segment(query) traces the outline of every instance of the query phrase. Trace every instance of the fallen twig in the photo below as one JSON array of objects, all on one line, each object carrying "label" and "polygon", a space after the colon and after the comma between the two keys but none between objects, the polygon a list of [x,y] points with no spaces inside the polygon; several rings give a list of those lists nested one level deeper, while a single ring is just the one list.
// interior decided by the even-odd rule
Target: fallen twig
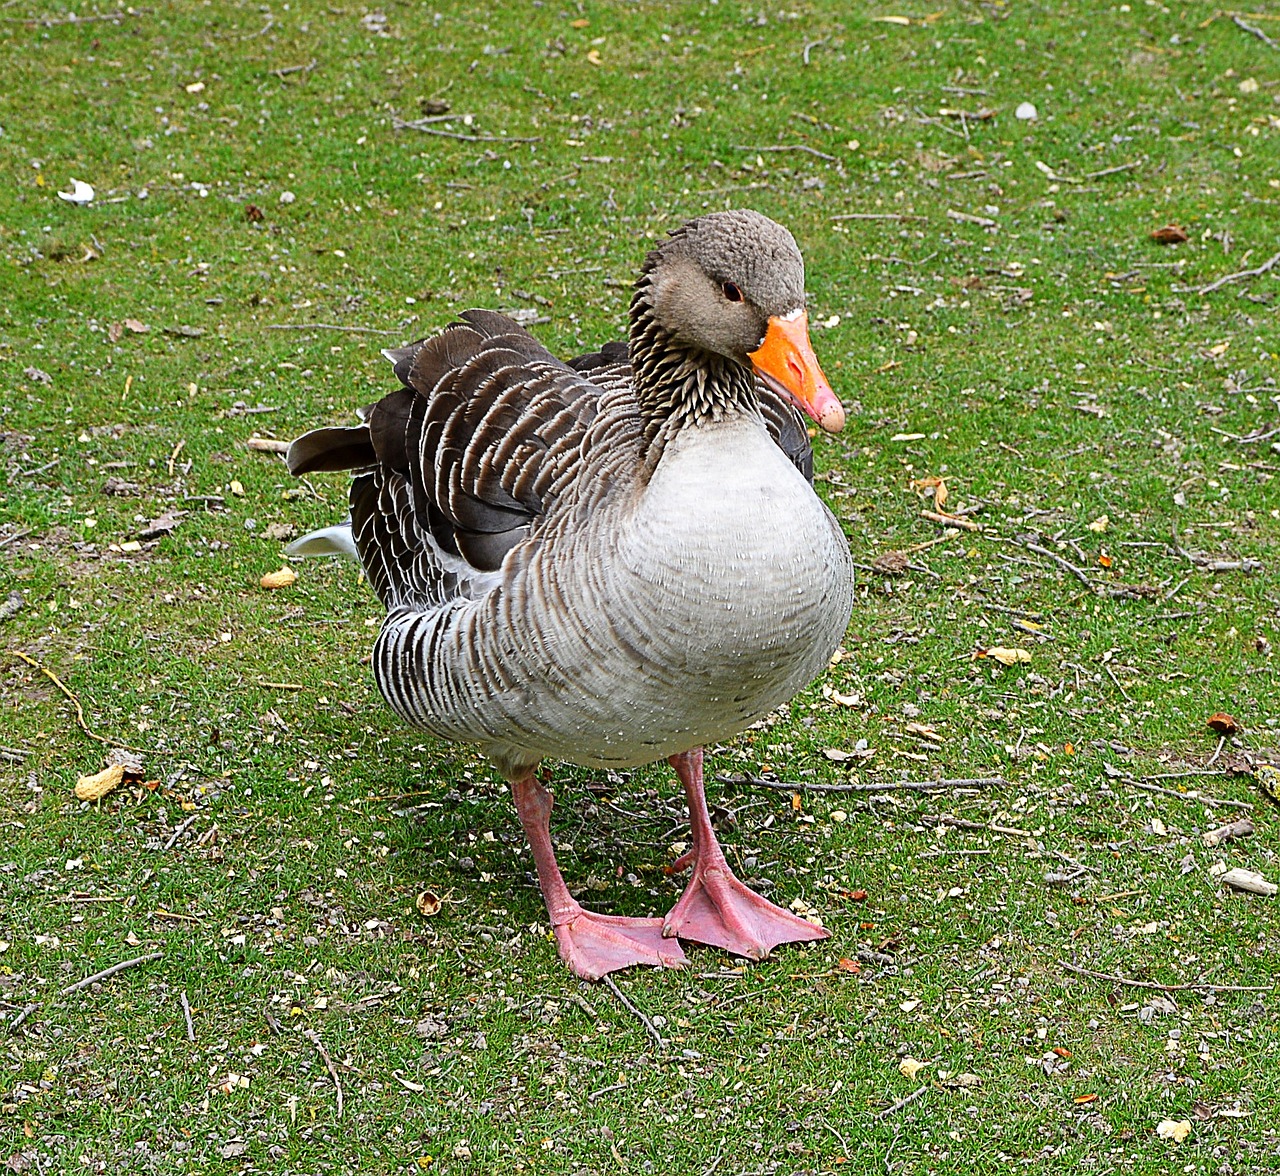
[{"label": "fallen twig", "polygon": [[1121,683],[1109,664],[1104,663],[1103,667],[1125,700],[1132,705],[1136,705],[1134,699],[1130,696]]},{"label": "fallen twig", "polygon": [[401,120],[395,117],[392,124],[394,130],[412,129],[423,133],[462,141],[473,142],[537,143],[542,141],[542,137],[518,137],[475,134],[444,130],[425,124],[426,120]]},{"label": "fallen twig", "polygon": [[879,1112],[874,1116],[875,1120],[880,1120],[910,1104],[924,1094],[928,1088],[927,1084],[921,1086],[908,1095]]},{"label": "fallen twig", "polygon": [[189,1041],[194,1043],[196,1039],[194,1030],[191,1010],[186,992],[185,990],[180,993],[180,1002],[184,1015],[187,1037]]},{"label": "fallen twig", "polygon": [[22,1008],[22,1009],[13,1020],[9,1023],[8,1028],[10,1032],[16,1031],[30,1016],[40,1008],[39,1002],[30,1002]]},{"label": "fallen twig", "polygon": [[1202,836],[1202,840],[1205,845],[1211,847],[1217,846],[1224,841],[1251,836],[1255,831],[1254,823],[1250,818],[1246,817],[1231,822],[1216,829],[1205,832]]},{"label": "fallen twig", "polygon": [[287,454],[290,442],[267,438],[251,437],[246,443],[246,447],[252,451],[280,454]]},{"label": "fallen twig", "polygon": [[947,209],[946,216],[950,219],[962,223],[974,224],[985,228],[996,227],[998,222],[988,217],[966,213],[952,209]]},{"label": "fallen twig", "polygon": [[158,754],[145,749],[132,746],[117,740],[97,734],[89,726],[85,718],[83,708],[77,696],[69,690],[57,675],[22,651],[10,650],[12,654],[45,675],[74,705],[78,724],[84,733],[90,738],[104,745],[146,754]]},{"label": "fallen twig", "polygon": [[638,1019],[648,1033],[657,1044],[660,1049],[664,1049],[667,1043],[649,1017],[644,1013],[624,995],[613,980],[611,976],[606,974],[602,979],[603,983],[608,987],[627,1010]]},{"label": "fallen twig", "polygon": [[1152,793],[1180,799],[1197,801],[1211,808],[1216,807],[1235,808],[1251,812],[1255,809],[1249,802],[1229,800],[1206,796],[1198,791],[1180,791],[1161,787],[1150,782],[1150,780],[1202,775],[1225,775],[1226,771],[1204,770],[1195,772],[1179,773],[1142,778],[1127,775],[1120,777],[1126,784]]},{"label": "fallen twig", "polygon": [[323,1044],[318,1032],[309,1029],[304,1030],[304,1034],[317,1050],[325,1064],[334,1084],[336,1093],[337,1117],[342,1119],[344,1111],[344,1096],[338,1072],[335,1064]]},{"label": "fallen twig", "polygon": [[1084,179],[1090,180],[1124,172],[1140,167],[1146,160],[1138,160],[1127,163],[1106,168],[1092,172],[1084,173]]},{"label": "fallen twig", "polygon": [[782,791],[807,791],[819,793],[869,793],[895,791],[938,791],[948,789],[999,787],[1007,786],[1008,781],[1001,777],[979,778],[963,778],[875,783],[822,784],[818,783],[773,781],[756,777],[736,777],[719,775],[715,778],[721,783],[760,786]]},{"label": "fallen twig", "polygon": [[1086,572],[1059,555],[1043,547],[1033,543],[1024,543],[1025,548],[1032,552],[1049,558],[1065,570],[1076,576],[1081,582],[1090,587],[1094,587],[1093,581],[1089,578]]},{"label": "fallen twig", "polygon": [[921,510],[920,517],[932,522],[950,527],[957,527],[967,531],[978,532],[983,529],[980,523],[958,516],[926,510]]},{"label": "fallen twig", "polygon": [[1204,295],[1214,291],[1228,284],[1265,274],[1274,268],[1280,261],[1280,251],[1258,267],[1226,275],[1207,285],[1194,290],[1197,295]]},{"label": "fallen twig", "polygon": [[1236,26],[1258,38],[1273,49],[1280,50],[1280,43],[1268,35],[1261,29],[1248,23],[1240,15],[1232,15],[1233,22]]},{"label": "fallen twig", "polygon": [[734,150],[762,153],[796,151],[807,153],[827,161],[837,162],[836,157],[804,144],[788,144],[786,145],[758,146],[732,145]]},{"label": "fallen twig", "polygon": [[626,1089],[627,1083],[617,1083],[594,1090],[588,1093],[587,1097],[589,1102],[593,1102],[607,1094]]},{"label": "fallen twig", "polygon": [[80,24],[98,21],[121,20],[130,15],[136,16],[151,11],[148,9],[131,9],[127,12],[120,11],[82,16],[72,14],[65,17],[40,16],[30,17],[4,17],[0,19],[4,23],[38,24],[46,28],[69,24]]},{"label": "fallen twig", "polygon": [[387,335],[395,335],[401,333],[393,330],[371,328],[351,325],[323,323],[290,323],[288,324],[266,324],[264,329],[271,330],[335,330],[348,332]]},{"label": "fallen twig", "polygon": [[102,980],[109,978],[125,970],[163,958],[163,952],[154,952],[145,955],[122,961],[83,979],[60,989],[58,995],[63,996],[69,995]]},{"label": "fallen twig", "polygon": [[893,221],[922,220],[927,218],[908,214],[894,213],[850,213],[833,215],[829,218],[833,221],[845,221],[849,220],[866,221],[888,220]]},{"label": "fallen twig", "polygon": [[1136,980],[1092,970],[1064,961],[1058,961],[1061,967],[1070,972],[1130,987],[1168,992],[1182,991],[1241,992],[1271,992],[1274,986],[1252,986],[1218,985],[1205,982],[1170,985],[1156,982]]},{"label": "fallen twig", "polygon": [[163,846],[161,852],[166,852],[172,848],[178,840],[190,827],[197,819],[200,814],[196,812],[178,826]]},{"label": "fallen twig", "polygon": [[949,814],[925,815],[920,818],[925,824],[936,824],[976,831],[984,831],[1030,839],[1032,835],[1029,831],[998,825],[992,823],[986,824],[956,817]]}]

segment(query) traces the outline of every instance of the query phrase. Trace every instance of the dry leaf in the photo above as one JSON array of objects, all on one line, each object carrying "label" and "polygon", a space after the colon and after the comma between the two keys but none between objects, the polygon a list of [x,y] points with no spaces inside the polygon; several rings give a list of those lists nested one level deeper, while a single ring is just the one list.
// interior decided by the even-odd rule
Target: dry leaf
[{"label": "dry leaf", "polygon": [[139,334],[148,333],[150,329],[148,325],[135,318],[126,318],[123,322],[123,326],[132,333]]},{"label": "dry leaf", "polygon": [[125,767],[116,763],[95,775],[80,777],[75,786],[75,794],[78,799],[88,801],[98,801],[120,785],[125,775]]},{"label": "dry leaf", "polygon": [[914,1080],[920,1070],[932,1064],[931,1062],[921,1062],[909,1056],[902,1059],[899,1065],[899,1072],[909,1079]]},{"label": "dry leaf", "polygon": [[1030,651],[1018,648],[991,647],[984,651],[980,651],[979,656],[986,656],[1006,666],[1011,666],[1020,662],[1030,662],[1032,659]]},{"label": "dry leaf", "polygon": [[271,590],[283,588],[290,586],[298,579],[297,574],[291,569],[286,567],[274,572],[264,574],[260,579],[260,586],[265,589]]},{"label": "dry leaf", "polygon": [[1158,1124],[1156,1131],[1158,1136],[1169,1139],[1179,1143],[1185,1141],[1191,1132],[1191,1124],[1189,1120],[1176,1121],[1172,1120],[1163,1120]]},{"label": "dry leaf", "polygon": [[237,479],[232,479],[229,484],[229,489],[231,494],[237,497],[245,497],[245,489],[242,483]]},{"label": "dry leaf", "polygon": [[1096,533],[1103,533],[1107,531],[1110,523],[1109,518],[1105,513],[1087,525],[1087,529]]},{"label": "dry leaf", "polygon": [[906,571],[909,566],[910,558],[907,553],[897,550],[891,550],[881,554],[873,560],[872,567],[878,572],[885,575],[898,575]]},{"label": "dry leaf", "polygon": [[1168,224],[1152,231],[1149,237],[1158,244],[1167,245],[1182,243],[1188,241],[1188,234],[1181,226],[1174,224]]},{"label": "dry leaf", "polygon": [[1237,733],[1239,729],[1239,725],[1233,717],[1223,712],[1218,712],[1207,718],[1207,724],[1210,729],[1222,735],[1231,735]]},{"label": "dry leaf", "polygon": [[876,16],[871,18],[872,22],[884,23],[888,23],[905,27],[910,26],[911,22],[911,18],[906,16]]},{"label": "dry leaf", "polygon": [[857,960],[846,958],[841,958],[838,962],[837,968],[841,971],[852,973],[859,973],[861,969],[860,964]]},{"label": "dry leaf", "polygon": [[594,66],[599,66],[603,63],[598,49],[592,48],[586,55],[587,61]]},{"label": "dry leaf", "polygon": [[432,891],[426,890],[418,894],[414,904],[421,915],[427,917],[433,917],[441,911],[443,904],[441,898]]},{"label": "dry leaf", "polygon": [[1073,1102],[1076,1105],[1084,1105],[1097,1100],[1098,1096],[1096,1093],[1089,1093],[1074,1097]]}]

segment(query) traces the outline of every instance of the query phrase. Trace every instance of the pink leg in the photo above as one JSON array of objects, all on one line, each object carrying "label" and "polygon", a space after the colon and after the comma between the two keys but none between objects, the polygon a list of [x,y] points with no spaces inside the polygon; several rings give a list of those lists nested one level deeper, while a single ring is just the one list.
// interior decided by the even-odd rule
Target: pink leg
[{"label": "pink leg", "polygon": [[691,857],[694,871],[688,886],[664,921],[663,934],[724,948],[737,955],[761,960],[779,943],[810,941],[826,938],[830,934],[752,892],[732,874],[714,832],[707,809],[703,784],[702,749],[671,756],[669,761],[684,785],[690,813],[693,849],[674,864],[679,869]]},{"label": "pink leg", "polygon": [[532,772],[512,783],[513,799],[533,853],[542,893],[559,946],[559,954],[574,974],[589,980],[597,980],[609,972],[639,964],[674,967],[682,965],[686,959],[679,945],[663,937],[661,919],[640,919],[597,914],[584,910],[569,892],[556,861],[549,831],[549,819],[553,803],[552,794],[534,779]]}]

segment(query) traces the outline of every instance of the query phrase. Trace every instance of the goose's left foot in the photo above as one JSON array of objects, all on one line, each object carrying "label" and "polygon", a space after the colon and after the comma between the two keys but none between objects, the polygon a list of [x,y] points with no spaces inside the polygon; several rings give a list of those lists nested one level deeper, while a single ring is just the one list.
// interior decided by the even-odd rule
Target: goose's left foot
[{"label": "goose's left foot", "polygon": [[819,940],[829,937],[829,932],[774,904],[747,888],[730,870],[710,822],[703,790],[701,749],[669,759],[687,790],[694,847],[676,862],[673,871],[693,862],[693,875],[684,892],[663,922],[663,936],[682,938],[721,948],[747,958],[761,960],[778,944]]}]

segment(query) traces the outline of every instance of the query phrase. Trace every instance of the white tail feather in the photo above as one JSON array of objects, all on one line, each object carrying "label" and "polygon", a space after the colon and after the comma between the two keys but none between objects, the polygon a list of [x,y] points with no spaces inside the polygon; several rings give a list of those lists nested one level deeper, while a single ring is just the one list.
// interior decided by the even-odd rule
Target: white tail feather
[{"label": "white tail feather", "polygon": [[319,556],[338,556],[358,561],[359,557],[354,541],[350,521],[311,532],[290,543],[285,549],[285,554],[291,558]]}]

